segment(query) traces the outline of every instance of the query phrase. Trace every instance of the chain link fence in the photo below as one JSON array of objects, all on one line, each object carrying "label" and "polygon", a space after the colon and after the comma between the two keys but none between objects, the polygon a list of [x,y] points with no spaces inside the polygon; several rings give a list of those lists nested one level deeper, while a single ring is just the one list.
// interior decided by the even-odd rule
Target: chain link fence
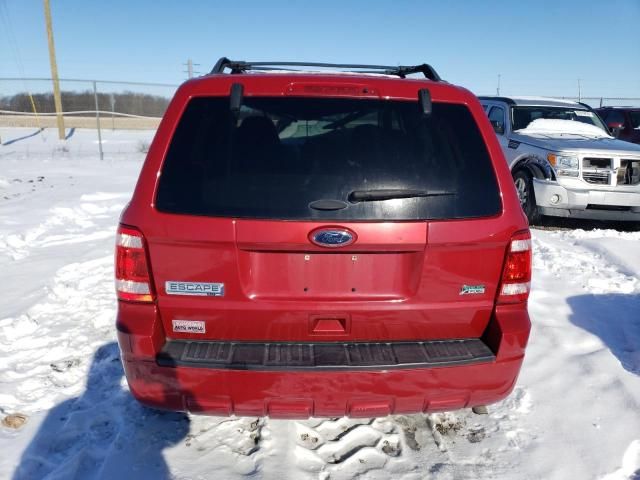
[{"label": "chain link fence", "polygon": [[[64,138],[69,139],[77,129],[92,129],[96,132],[97,148],[101,161],[105,156],[105,146],[108,154],[111,154],[109,144],[105,145],[104,136],[113,137],[106,131],[119,131],[123,133],[137,130],[152,133],[157,127],[178,85],[158,83],[145,83],[122,81],[86,80],[61,78],[60,85],[64,125]],[[0,144],[5,145],[36,135],[45,129],[58,127],[53,91],[53,84],[51,78],[0,78]],[[148,133],[139,133],[145,138]]]},{"label": "chain link fence", "polygon": [[[120,81],[68,79],[63,78],[60,82],[63,112],[66,127],[73,128],[149,129],[155,129],[178,85],[159,83],[147,83]],[[56,126],[54,101],[52,89],[52,80],[48,78],[0,78],[0,127],[32,127],[47,128]],[[585,97],[553,96],[552,98],[581,101],[595,108],[602,106],[640,106],[640,97]]]},{"label": "chain link fence", "polygon": [[[171,84],[69,79],[60,79],[63,115],[66,128],[135,129],[155,129],[178,85]],[[56,126],[54,99],[52,88],[52,80],[48,78],[0,78],[0,127],[24,127],[47,128]]]},{"label": "chain link fence", "polygon": [[[96,129],[101,159],[102,155],[102,130],[155,130],[159,123],[178,85],[159,83],[146,83],[123,81],[89,80],[61,78],[60,84],[64,122],[67,133],[77,128]],[[0,78],[0,128],[17,127],[39,129],[56,127],[56,117],[52,87],[52,80],[48,78]],[[581,101],[595,108],[602,106],[640,106],[640,97],[581,97],[553,96],[552,98]]]},{"label": "chain link fence", "polygon": [[[147,83],[120,81],[67,79],[63,78],[60,82],[61,93],[65,124],[68,128],[97,128],[128,129],[155,129],[178,85],[158,83]],[[44,128],[55,127],[55,110],[52,89],[52,80],[48,78],[0,78],[0,127],[37,127]],[[552,98],[581,101],[595,108],[602,106],[640,106],[640,97],[585,97],[553,96]]]}]

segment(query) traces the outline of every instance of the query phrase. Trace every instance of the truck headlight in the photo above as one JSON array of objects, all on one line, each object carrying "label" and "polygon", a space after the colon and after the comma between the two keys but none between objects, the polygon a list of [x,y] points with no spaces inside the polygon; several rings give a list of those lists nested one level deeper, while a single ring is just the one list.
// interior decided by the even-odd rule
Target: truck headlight
[{"label": "truck headlight", "polygon": [[573,155],[566,155],[549,153],[546,158],[554,168],[558,175],[564,176],[579,177],[579,160],[577,156]]}]

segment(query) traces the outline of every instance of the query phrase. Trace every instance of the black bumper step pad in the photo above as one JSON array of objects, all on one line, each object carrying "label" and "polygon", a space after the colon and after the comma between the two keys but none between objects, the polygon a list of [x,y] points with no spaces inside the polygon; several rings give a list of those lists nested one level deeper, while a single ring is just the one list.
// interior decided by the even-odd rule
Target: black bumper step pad
[{"label": "black bumper step pad", "polygon": [[469,339],[401,342],[305,343],[268,343],[173,340],[167,342],[157,357],[157,363],[162,366],[184,366],[223,369],[262,370],[343,370],[441,367],[495,361],[495,355],[481,339]]}]

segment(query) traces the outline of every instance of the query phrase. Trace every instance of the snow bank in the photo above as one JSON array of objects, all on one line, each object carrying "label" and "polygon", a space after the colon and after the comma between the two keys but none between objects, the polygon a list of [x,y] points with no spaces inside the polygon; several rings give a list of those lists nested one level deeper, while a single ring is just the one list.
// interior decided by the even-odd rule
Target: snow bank
[{"label": "snow bank", "polygon": [[523,135],[538,134],[569,134],[589,136],[598,138],[602,137],[613,138],[609,134],[599,127],[578,121],[557,119],[548,119],[541,118],[533,120],[525,129],[516,130],[516,132]]}]

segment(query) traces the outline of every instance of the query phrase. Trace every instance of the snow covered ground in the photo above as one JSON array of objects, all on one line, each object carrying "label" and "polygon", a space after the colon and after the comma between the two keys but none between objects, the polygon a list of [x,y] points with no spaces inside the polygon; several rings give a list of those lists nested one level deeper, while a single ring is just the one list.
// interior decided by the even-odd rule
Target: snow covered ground
[{"label": "snow covered ground", "polygon": [[465,411],[432,415],[396,416],[373,420],[312,420],[300,422],[254,418],[218,418],[154,412],[140,407],[128,394],[115,342],[112,258],[114,232],[120,212],[130,195],[153,132],[104,131],[105,162],[98,160],[95,130],[78,130],[63,144],[52,129],[36,135],[29,129],[0,129],[0,165],[0,271],[2,275],[0,302],[0,420],[20,412],[27,420],[21,428],[0,427],[0,478],[30,479],[45,478],[227,479],[240,477],[295,479],[387,478],[416,479],[590,479],[627,480],[640,478],[640,233],[609,230],[534,230],[534,279],[530,307],[533,329],[524,369],[514,393],[483,417]]}]

